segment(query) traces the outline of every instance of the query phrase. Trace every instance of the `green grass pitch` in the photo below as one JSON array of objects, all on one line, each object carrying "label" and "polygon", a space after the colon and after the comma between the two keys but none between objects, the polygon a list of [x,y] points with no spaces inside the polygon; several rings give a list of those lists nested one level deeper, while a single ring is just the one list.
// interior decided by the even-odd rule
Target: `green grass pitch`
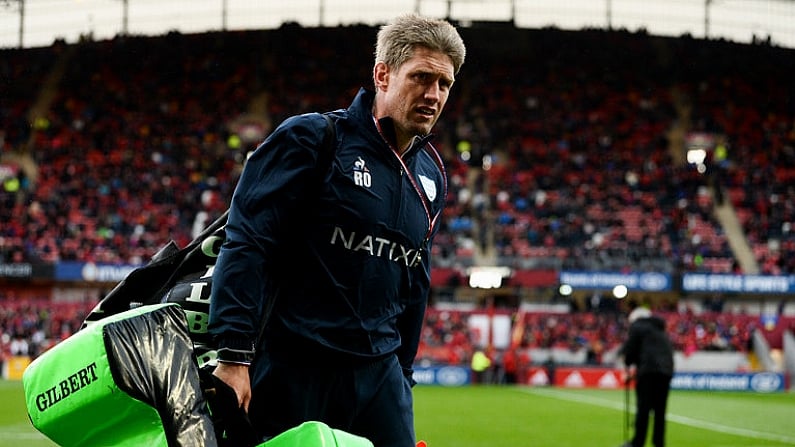
[{"label": "green grass pitch", "polygon": [[[416,430],[419,438],[428,442],[429,447],[618,447],[623,440],[625,429],[625,393],[620,390],[583,390],[502,386],[481,386],[449,388],[418,385],[415,389]],[[765,394],[673,391],[669,401],[667,445],[673,447],[772,447],[795,446],[795,393]],[[51,447],[55,445],[34,429],[27,418],[21,382],[0,381],[0,447]],[[630,408],[635,401],[631,395]]]},{"label": "green grass pitch", "polygon": [[[477,386],[465,388],[417,387],[415,395],[416,429],[419,437],[425,439],[430,447],[615,447],[624,441],[625,423],[625,394],[623,390],[579,390],[551,388]],[[774,447],[795,445],[795,394],[767,394],[673,391],[669,399],[667,447]],[[630,409],[634,404],[634,395],[630,395]]]}]

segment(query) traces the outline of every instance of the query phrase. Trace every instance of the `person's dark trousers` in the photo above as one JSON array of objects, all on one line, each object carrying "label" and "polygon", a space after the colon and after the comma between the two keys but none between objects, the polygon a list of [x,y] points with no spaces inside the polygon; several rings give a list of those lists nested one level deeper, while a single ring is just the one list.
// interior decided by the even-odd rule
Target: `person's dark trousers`
[{"label": "person's dark trousers", "polygon": [[635,431],[632,443],[632,447],[644,447],[650,414],[654,413],[654,422],[652,438],[654,447],[665,447],[665,419],[667,403],[670,388],[671,376],[653,373],[648,373],[638,377],[636,383],[636,390],[637,408],[635,422]]},{"label": "person's dark trousers", "polygon": [[377,447],[412,447],[416,444],[413,423],[413,403],[410,384],[404,375],[396,357],[392,355],[385,358],[354,364],[346,359],[333,362],[299,361],[297,365],[292,359],[268,358],[262,375],[254,378],[252,399],[249,414],[252,425],[267,439],[306,421],[320,421],[330,426],[369,439]]}]

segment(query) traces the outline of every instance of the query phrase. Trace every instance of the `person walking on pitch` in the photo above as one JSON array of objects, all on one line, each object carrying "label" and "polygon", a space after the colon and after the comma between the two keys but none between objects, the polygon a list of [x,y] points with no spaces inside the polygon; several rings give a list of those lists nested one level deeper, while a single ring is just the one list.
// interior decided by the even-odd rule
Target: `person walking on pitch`
[{"label": "person walking on pitch", "polygon": [[674,371],[673,346],[666,332],[665,320],[652,314],[650,310],[639,306],[631,312],[628,318],[630,325],[628,336],[619,353],[628,369],[627,380],[635,378],[636,412],[633,438],[621,447],[643,447],[646,441],[650,412],[654,414],[652,441],[655,447],[665,447],[665,417],[670,385]]}]

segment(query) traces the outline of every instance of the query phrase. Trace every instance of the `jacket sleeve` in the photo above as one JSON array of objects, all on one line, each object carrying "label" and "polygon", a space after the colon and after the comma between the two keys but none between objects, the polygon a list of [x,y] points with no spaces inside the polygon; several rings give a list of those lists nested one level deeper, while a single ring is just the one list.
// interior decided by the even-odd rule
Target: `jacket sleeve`
[{"label": "jacket sleeve", "polygon": [[619,354],[624,356],[624,364],[627,366],[634,365],[638,365],[640,354],[642,338],[642,334],[637,324],[632,324],[630,327],[628,336],[626,341],[621,348]]},{"label": "jacket sleeve", "polygon": [[326,120],[320,114],[306,114],[287,119],[256,149],[246,163],[233,195],[226,227],[226,236],[214,268],[208,329],[218,349],[252,353],[270,306],[267,290],[269,268],[274,262],[284,234],[300,215],[301,208],[316,181],[323,173],[318,162],[327,126]]}]

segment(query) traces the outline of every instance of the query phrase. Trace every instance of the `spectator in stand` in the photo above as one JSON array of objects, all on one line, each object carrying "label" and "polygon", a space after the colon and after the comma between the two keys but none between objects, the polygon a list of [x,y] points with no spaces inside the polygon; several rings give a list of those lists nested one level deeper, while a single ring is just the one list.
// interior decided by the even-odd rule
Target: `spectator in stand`
[{"label": "spectator in stand", "polygon": [[14,356],[27,356],[29,353],[29,344],[27,339],[24,334],[15,334],[12,339],[10,345],[11,354]]},{"label": "spectator in stand", "polygon": [[621,447],[643,447],[646,442],[650,413],[654,412],[654,420],[652,440],[655,447],[665,447],[665,416],[670,385],[674,370],[673,348],[665,328],[665,322],[662,318],[652,315],[651,311],[643,307],[638,307],[631,312],[628,319],[630,323],[629,333],[626,341],[618,351],[628,369],[627,379],[634,377],[636,385],[636,413],[633,439]]},{"label": "spectator in stand", "polygon": [[218,365],[213,374],[219,389],[232,388],[237,410],[249,412],[257,438],[272,437],[303,422],[314,419],[367,438],[380,447],[414,446],[412,376],[430,285],[430,250],[446,195],[446,174],[429,135],[446,103],[466,51],[458,31],[447,22],[410,14],[382,27],[378,33],[372,78],[376,92],[361,88],[349,108],[328,114],[331,124],[318,114],[305,114],[286,119],[249,158],[232,199],[224,242],[214,269],[209,328],[218,348]]},{"label": "spectator in stand", "polygon": [[502,382],[506,384],[516,384],[518,380],[519,362],[519,357],[518,348],[512,346],[507,348],[503,354],[502,361],[503,375]]},{"label": "spectator in stand", "polygon": [[476,384],[485,384],[490,381],[489,374],[490,369],[493,363],[486,350],[481,347],[476,349],[471,358],[472,381]]}]

